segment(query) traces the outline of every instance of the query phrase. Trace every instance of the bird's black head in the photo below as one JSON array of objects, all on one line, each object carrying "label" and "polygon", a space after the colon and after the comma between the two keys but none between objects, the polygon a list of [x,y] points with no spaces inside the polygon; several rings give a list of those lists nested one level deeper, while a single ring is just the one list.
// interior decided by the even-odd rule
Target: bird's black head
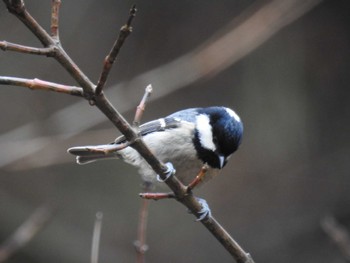
[{"label": "bird's black head", "polygon": [[194,139],[194,144],[199,158],[205,163],[214,168],[223,168],[229,158],[238,148],[241,142],[243,133],[243,125],[238,115],[231,109],[223,107],[209,107],[207,108],[198,109],[198,114],[196,118],[196,127]]}]

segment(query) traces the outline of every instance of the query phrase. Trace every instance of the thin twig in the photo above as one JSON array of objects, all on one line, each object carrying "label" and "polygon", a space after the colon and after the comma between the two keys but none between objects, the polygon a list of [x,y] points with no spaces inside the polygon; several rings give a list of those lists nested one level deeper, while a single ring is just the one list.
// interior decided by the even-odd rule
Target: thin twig
[{"label": "thin twig", "polygon": [[46,81],[35,78],[36,79],[29,79],[10,77],[0,76],[0,84],[7,85],[19,86],[28,88],[34,90],[39,90],[52,91],[60,93],[63,93],[76,96],[83,97],[83,89],[78,87],[65,85]]},{"label": "thin twig", "polygon": [[40,40],[42,44],[46,47],[50,46],[52,43],[52,38],[47,33],[37,22],[27,11],[25,7],[24,1],[18,0],[3,0],[7,7],[8,11],[14,15],[25,24],[34,35]]},{"label": "thin twig", "polygon": [[131,9],[130,10],[129,17],[126,24],[125,25],[121,27],[120,32],[118,38],[115,42],[109,54],[105,58],[103,67],[95,92],[96,95],[99,95],[102,91],[106,83],[109,73],[116,58],[119,53],[120,49],[124,43],[126,39],[132,31],[131,23],[136,14],[137,8],[136,10],[136,5],[133,5]]},{"label": "thin twig", "polygon": [[145,199],[141,199],[141,204],[139,220],[138,233],[138,238],[134,243],[135,249],[136,247],[137,258],[136,263],[141,263],[145,262],[145,253],[148,249],[148,245],[146,243],[147,224],[148,212],[149,200]]},{"label": "thin twig", "polygon": [[79,155],[83,156],[84,153],[89,154],[105,154],[105,155],[117,152],[118,151],[122,150],[128,147],[132,144],[132,142],[126,141],[125,143],[111,144],[99,146],[88,146],[78,147],[74,147],[74,150],[69,150],[69,152],[75,154],[74,151],[77,152],[77,149],[81,151]]},{"label": "thin twig", "polygon": [[80,69],[57,42],[55,39],[54,40],[29,13],[25,8],[24,2],[19,0],[13,1],[7,0],[3,0],[9,12],[16,16],[37,38],[42,43],[44,47],[54,47],[55,49],[54,58],[61,64],[63,68],[67,70],[72,77],[77,81],[84,91],[84,96],[89,100],[94,96],[94,92],[95,86],[89,79]]},{"label": "thin twig", "polygon": [[137,107],[134,119],[133,124],[134,127],[138,127],[139,125],[144,112],[148,101],[150,97],[153,90],[152,85],[150,84],[146,87],[144,95],[142,99]]},{"label": "thin twig", "polygon": [[160,193],[148,192],[142,192],[144,193],[139,193],[139,196],[143,199],[153,200],[157,201],[163,199],[165,199],[176,198],[176,197],[173,192],[163,193],[165,192]]},{"label": "thin twig", "polygon": [[0,41],[0,49],[2,49],[4,51],[11,51],[30,54],[36,55],[40,55],[53,56],[55,52],[55,48],[53,47],[42,48],[38,48],[12,43],[5,41]]},{"label": "thin twig", "polygon": [[96,215],[93,232],[92,244],[91,255],[91,263],[98,263],[99,247],[100,243],[101,231],[102,225],[103,213],[101,212],[97,212]]},{"label": "thin twig", "polygon": [[52,0],[51,20],[51,34],[52,38],[59,42],[59,11],[61,3],[61,0]]},{"label": "thin twig", "polygon": [[4,262],[10,257],[17,251],[31,241],[36,234],[42,229],[51,217],[52,214],[50,210],[47,206],[43,206],[36,209],[30,217],[11,235],[4,243],[0,245],[0,262]]},{"label": "thin twig", "polygon": [[[148,218],[149,204],[149,200],[143,199],[141,199],[141,204],[139,214],[138,226],[137,239],[134,243],[135,249],[136,247],[137,257],[137,263],[141,263],[145,262],[145,253],[148,249],[148,245],[146,244],[147,226]],[[153,184],[149,182],[143,182],[142,186],[142,190],[146,192],[148,192],[153,188]]]}]

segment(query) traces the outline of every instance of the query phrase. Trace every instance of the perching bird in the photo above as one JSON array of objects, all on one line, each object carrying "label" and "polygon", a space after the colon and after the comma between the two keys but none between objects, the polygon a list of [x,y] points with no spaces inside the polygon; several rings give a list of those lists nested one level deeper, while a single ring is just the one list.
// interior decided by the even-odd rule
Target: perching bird
[{"label": "perching bird", "polygon": [[[174,113],[166,117],[145,123],[139,127],[139,132],[145,143],[155,155],[164,163],[171,162],[176,170],[176,176],[186,185],[192,182],[205,163],[209,168],[204,177],[203,181],[206,181],[216,175],[225,165],[227,161],[238,148],[242,140],[243,126],[239,117],[233,110],[223,107],[209,107],[205,108],[194,108],[182,110]],[[113,143],[104,145],[92,146],[84,146],[69,148],[68,152],[77,156],[77,163],[82,164],[88,163],[102,159],[119,158],[130,164],[139,168],[139,172],[144,181],[155,182],[156,174],[138,152],[131,147],[127,147],[118,151],[109,151],[117,146],[126,142],[125,137],[120,135]]]}]

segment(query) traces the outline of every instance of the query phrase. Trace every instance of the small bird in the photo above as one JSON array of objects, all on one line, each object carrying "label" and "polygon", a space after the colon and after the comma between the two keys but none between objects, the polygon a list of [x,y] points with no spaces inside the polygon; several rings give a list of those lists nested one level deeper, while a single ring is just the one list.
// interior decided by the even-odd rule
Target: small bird
[{"label": "small bird", "polygon": [[[151,121],[139,126],[139,134],[145,143],[155,155],[164,163],[172,163],[176,170],[176,175],[181,182],[186,185],[192,182],[205,163],[208,169],[201,181],[207,181],[216,175],[225,165],[230,157],[238,148],[241,142],[243,133],[243,125],[238,115],[232,110],[228,108],[219,106],[199,108],[192,108],[179,111],[172,114],[166,117]],[[85,164],[98,160],[116,158],[124,160],[125,162],[137,167],[144,181],[150,182],[154,182],[157,176],[149,165],[136,150],[129,146],[119,147],[127,143],[124,136],[120,136],[112,143],[104,145],[75,147],[68,149],[68,152],[78,157],[76,159],[78,164]]]}]

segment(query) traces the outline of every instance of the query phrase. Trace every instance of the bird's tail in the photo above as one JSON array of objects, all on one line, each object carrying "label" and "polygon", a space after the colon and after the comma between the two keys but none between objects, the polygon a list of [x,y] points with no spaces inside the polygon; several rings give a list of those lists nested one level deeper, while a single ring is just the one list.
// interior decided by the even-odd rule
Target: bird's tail
[{"label": "bird's tail", "polygon": [[120,156],[116,150],[115,152],[116,146],[115,144],[106,144],[108,145],[87,146],[83,146],[73,147],[68,149],[67,152],[72,154],[76,156],[76,160],[78,164],[85,164],[93,162],[98,160],[102,160],[119,158]]}]

